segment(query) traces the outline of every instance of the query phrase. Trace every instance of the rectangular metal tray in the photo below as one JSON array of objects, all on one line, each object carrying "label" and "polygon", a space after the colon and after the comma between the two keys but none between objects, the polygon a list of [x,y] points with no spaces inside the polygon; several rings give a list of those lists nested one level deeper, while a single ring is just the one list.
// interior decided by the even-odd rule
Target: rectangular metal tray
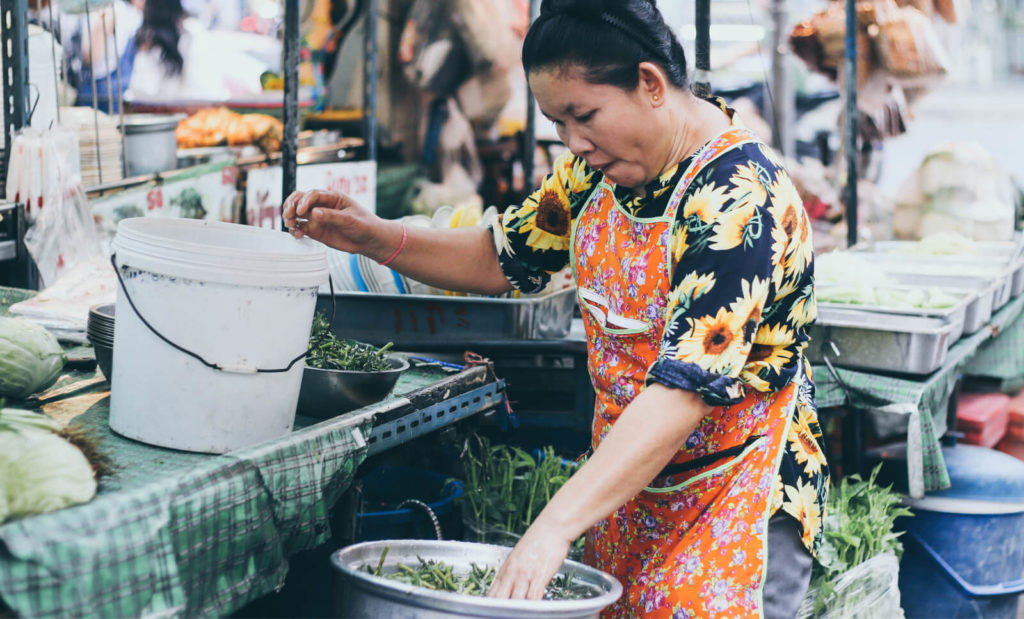
[{"label": "rectangular metal tray", "polygon": [[894,281],[900,284],[929,286],[942,289],[966,290],[975,293],[974,297],[967,305],[964,318],[964,334],[973,334],[990,321],[993,311],[993,303],[998,289],[1002,284],[996,281],[979,277],[896,274],[889,277]]},{"label": "rectangular metal tray", "polygon": [[[437,342],[475,344],[490,340],[544,340],[564,338],[569,332],[576,298],[574,287],[540,296],[516,299],[351,292],[335,292],[337,307],[332,329],[337,336],[380,345],[392,342],[399,348],[432,344]],[[330,294],[320,294],[316,309],[330,315],[332,306]]]},{"label": "rectangular metal tray", "polygon": [[831,363],[837,367],[918,375],[926,375],[942,367],[952,341],[951,334],[955,326],[940,318],[888,314],[852,309],[819,308],[818,320],[811,328],[809,345],[806,352],[807,358],[813,363],[821,363],[826,354]]},{"label": "rectangular metal tray", "polygon": [[859,255],[877,265],[889,276],[923,276],[970,277],[988,279],[1000,283],[994,294],[993,311],[1000,309],[1014,296],[1013,289],[1015,277],[1021,277],[1020,286],[1024,291],[1024,265],[1009,261],[1009,257],[999,256],[928,256],[893,254],[867,251],[861,251]]},{"label": "rectangular metal tray", "polygon": [[[947,289],[941,291],[959,297],[958,303],[950,307],[944,308],[904,308],[882,305],[849,304],[824,301],[817,302],[819,309],[823,308],[827,310],[840,310],[851,309],[882,314],[937,318],[945,321],[954,326],[950,334],[951,342],[958,340],[965,331],[967,310],[977,297],[975,292],[962,289]],[[908,290],[919,289],[934,290],[934,287],[925,285],[897,285],[890,288]],[[827,286],[818,286],[819,290],[827,289]]]}]

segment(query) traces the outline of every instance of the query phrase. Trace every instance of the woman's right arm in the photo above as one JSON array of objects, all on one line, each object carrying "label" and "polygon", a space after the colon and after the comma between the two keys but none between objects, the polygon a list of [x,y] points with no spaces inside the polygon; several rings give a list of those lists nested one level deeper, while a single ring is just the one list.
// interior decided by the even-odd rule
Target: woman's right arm
[{"label": "woman's right arm", "polygon": [[388,266],[413,279],[441,289],[492,295],[504,293],[513,288],[501,270],[491,231],[487,228],[468,228],[443,230],[405,226],[403,247],[403,227],[400,221],[383,219],[356,204],[351,198],[340,193],[314,190],[309,192],[295,192],[285,201],[283,213],[285,224],[296,238],[307,236],[342,251],[362,254],[379,262],[385,261],[401,248]]}]

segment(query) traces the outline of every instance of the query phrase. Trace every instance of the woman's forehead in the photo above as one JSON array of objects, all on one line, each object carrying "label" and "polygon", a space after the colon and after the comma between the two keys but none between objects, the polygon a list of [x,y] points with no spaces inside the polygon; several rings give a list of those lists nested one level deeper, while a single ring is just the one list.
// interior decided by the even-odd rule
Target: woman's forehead
[{"label": "woman's forehead", "polygon": [[586,80],[583,72],[578,69],[551,68],[531,71],[528,77],[530,86],[542,109],[548,114],[571,114],[579,112],[581,107],[591,107],[598,102],[607,100],[612,91],[620,89],[606,84],[595,84]]}]

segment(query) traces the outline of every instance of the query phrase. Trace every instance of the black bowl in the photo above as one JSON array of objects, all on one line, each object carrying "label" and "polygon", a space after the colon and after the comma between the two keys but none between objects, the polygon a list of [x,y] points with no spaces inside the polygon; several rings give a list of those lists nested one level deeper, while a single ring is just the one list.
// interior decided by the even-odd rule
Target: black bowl
[{"label": "black bowl", "polygon": [[97,363],[104,377],[109,381],[111,380],[112,364],[112,357],[113,349],[112,345],[108,346],[100,343],[93,343],[94,352]]},{"label": "black bowl", "polygon": [[403,357],[396,355],[389,355],[388,359],[393,369],[376,372],[368,372],[341,370],[328,370],[309,367],[305,367],[300,389],[297,412],[302,415],[326,419],[375,403],[387,397],[394,387],[402,373],[410,367],[409,362]]}]

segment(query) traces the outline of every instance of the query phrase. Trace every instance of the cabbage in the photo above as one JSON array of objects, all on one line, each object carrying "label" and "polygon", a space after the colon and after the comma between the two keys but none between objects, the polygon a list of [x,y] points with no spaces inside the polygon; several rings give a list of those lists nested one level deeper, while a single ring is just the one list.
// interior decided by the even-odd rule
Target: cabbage
[{"label": "cabbage", "polygon": [[7,409],[0,411],[0,523],[7,519],[43,513],[86,502],[95,496],[97,485],[90,463],[81,451],[50,429],[59,429],[56,423],[43,415],[26,411]]},{"label": "cabbage", "polygon": [[55,382],[66,360],[64,353],[55,336],[44,328],[32,322],[18,318],[0,317],[0,397],[6,396],[21,399],[47,388]]}]

